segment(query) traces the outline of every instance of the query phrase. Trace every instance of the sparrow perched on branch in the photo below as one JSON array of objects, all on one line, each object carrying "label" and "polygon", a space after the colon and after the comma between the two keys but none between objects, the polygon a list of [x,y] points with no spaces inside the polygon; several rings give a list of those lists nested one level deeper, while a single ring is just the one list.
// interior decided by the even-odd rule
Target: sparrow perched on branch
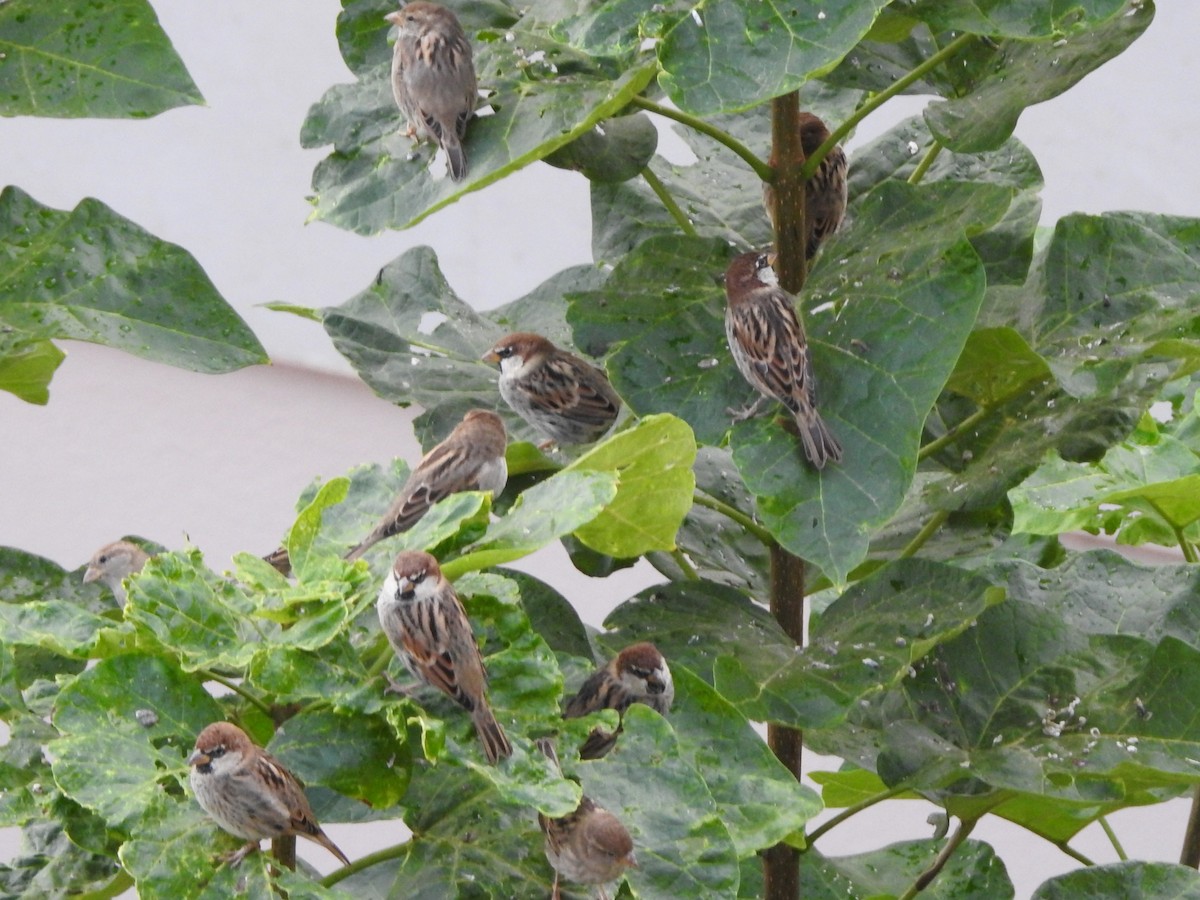
[{"label": "sparrow perched on branch", "polygon": [[[806,239],[804,243],[807,258],[812,260],[825,238],[837,231],[844,218],[848,201],[847,188],[848,166],[846,155],[840,146],[834,146],[824,158],[804,187]],[[800,142],[805,158],[813,154],[831,135],[822,119],[808,112],[800,112],[799,117]],[[775,218],[775,191],[772,183],[766,182],[763,187],[763,202],[773,227],[778,227]],[[778,163],[773,154],[769,162],[774,168]]]},{"label": "sparrow perched on branch", "polygon": [[321,845],[347,866],[350,861],[321,829],[314,816],[301,784],[295,776],[263,749],[254,744],[240,728],[228,722],[216,722],[203,728],[187,761],[191,768],[189,783],[198,803],[222,829],[247,842],[225,859],[232,866],[236,866],[265,839],[299,836]]},{"label": "sparrow perched on branch", "polygon": [[[551,818],[539,813],[538,822],[544,835],[545,853],[555,873],[552,900],[560,899],[559,878],[585,885],[599,885],[598,895],[601,900],[608,900],[603,885],[620,877],[626,869],[637,866],[632,839],[628,831],[616,816],[583,794],[576,810],[563,817]],[[536,742],[539,748],[558,769],[559,763],[552,741],[543,737]]]},{"label": "sparrow perched on branch", "polygon": [[735,257],[726,271],[725,282],[728,301],[725,318],[727,342],[739,372],[764,397],[736,416],[739,421],[754,415],[764,400],[773,398],[783,403],[794,415],[808,460],[819,470],[828,461],[841,462],[842,449],[818,414],[814,376],[804,331],[797,316],[791,296],[776,284],[768,284],[763,279],[763,272],[770,268],[767,254],[750,251]]},{"label": "sparrow perched on branch", "polygon": [[92,557],[83,576],[83,583],[89,583],[99,580],[107,586],[121,603],[125,603],[126,593],[123,583],[124,579],[130,575],[141,571],[150,556],[140,547],[128,541],[121,540],[106,545],[97,550]]},{"label": "sparrow perched on branch", "polygon": [[[602,709],[614,709],[621,715],[634,703],[642,703],[664,716],[669,711],[674,699],[674,688],[670,670],[664,657],[652,643],[641,642],[626,647],[603,667],[588,677],[579,690],[565,705],[564,718],[577,718]],[[579,750],[581,759],[598,759],[607,754],[614,746],[621,729],[620,724],[615,732],[594,728]]]},{"label": "sparrow perched on branch", "polygon": [[478,100],[477,82],[470,43],[455,14],[442,6],[428,2],[412,2],[384,17],[398,28],[392,59],[391,82],[396,104],[407,119],[407,135],[432,139],[447,153],[450,178],[458,182],[467,174],[467,159],[461,143]]},{"label": "sparrow perched on branch", "polygon": [[611,428],[619,413],[621,401],[602,370],[564,350],[538,334],[519,332],[502,337],[481,359],[500,366],[499,389],[502,397],[515,412],[550,440],[546,443],[571,444],[591,443],[599,439]]},{"label": "sparrow perched on branch", "polygon": [[[507,484],[507,467],[505,456],[507,436],[503,421],[494,412],[472,409],[447,437],[427,453],[410,474],[400,493],[371,533],[345,555],[347,560],[355,560],[379,542],[411,528],[439,501],[452,494],[465,491],[489,491],[498,496]],[[281,547],[264,558],[284,574],[290,574],[290,562],[286,549]]]},{"label": "sparrow perched on branch", "polygon": [[443,575],[434,556],[420,551],[405,551],[398,554],[378,596],[377,611],[381,625],[394,651],[408,670],[417,680],[440,690],[469,712],[488,761],[494,763],[511,755],[511,745],[489,706],[486,695],[487,677],[482,658],[465,611],[451,584]]}]

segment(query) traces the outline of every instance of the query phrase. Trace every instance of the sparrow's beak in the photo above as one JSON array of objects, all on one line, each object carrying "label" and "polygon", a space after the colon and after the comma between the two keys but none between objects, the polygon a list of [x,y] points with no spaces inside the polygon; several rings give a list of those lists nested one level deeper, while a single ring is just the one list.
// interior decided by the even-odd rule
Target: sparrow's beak
[{"label": "sparrow's beak", "polygon": [[493,350],[490,350],[482,356],[480,360],[493,364],[500,364],[501,359],[497,353]]},{"label": "sparrow's beak", "polygon": [[725,286],[726,282],[726,275],[723,271],[722,273],[712,275],[714,283],[721,287]]},{"label": "sparrow's beak", "polygon": [[82,580],[85,584],[93,582],[100,578],[100,571],[96,568],[90,565],[85,572]]},{"label": "sparrow's beak", "polygon": [[651,694],[655,695],[663,693],[665,689],[665,685],[659,677],[654,675],[647,678],[647,688]]},{"label": "sparrow's beak", "polygon": [[626,858],[626,865],[631,868],[639,868],[639,865],[633,852],[630,852]]},{"label": "sparrow's beak", "polygon": [[210,757],[198,748],[195,748],[186,761],[189,766],[205,765],[212,761]]},{"label": "sparrow's beak", "polygon": [[402,14],[397,11],[395,12],[391,12],[384,16],[385,20],[395,25],[399,26],[402,21]]}]

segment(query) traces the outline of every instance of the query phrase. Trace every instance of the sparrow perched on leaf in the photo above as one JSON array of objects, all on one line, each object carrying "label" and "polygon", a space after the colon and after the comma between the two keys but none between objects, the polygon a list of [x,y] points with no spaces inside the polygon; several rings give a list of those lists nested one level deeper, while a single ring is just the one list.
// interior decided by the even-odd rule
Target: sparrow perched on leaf
[{"label": "sparrow perched on leaf", "polygon": [[499,388],[502,397],[515,412],[549,439],[544,445],[592,443],[602,437],[614,423],[620,410],[621,401],[602,370],[566,351],[560,349],[539,334],[519,332],[502,337],[482,359],[500,367]]},{"label": "sparrow perched on leaf", "polygon": [[237,726],[226,722],[216,722],[203,728],[187,761],[191,768],[189,783],[198,803],[221,828],[248,842],[224,860],[235,867],[265,839],[276,839],[294,834],[321,845],[347,866],[350,861],[323,831],[317,822],[299,780],[265,750],[259,747]]},{"label": "sparrow perched on leaf", "polygon": [[128,541],[120,540],[101,547],[92,557],[83,576],[83,583],[89,583],[99,580],[109,588],[120,602],[124,603],[127,594],[123,585],[124,579],[130,575],[141,571],[150,556],[140,547]]},{"label": "sparrow perched on leaf", "polygon": [[790,295],[776,284],[764,282],[763,273],[770,268],[767,254],[750,251],[736,257],[726,270],[725,283],[728,301],[725,318],[727,342],[739,372],[764,397],[737,416],[738,420],[754,415],[764,400],[773,398],[783,403],[794,415],[808,460],[819,470],[829,461],[841,462],[842,449],[818,414],[814,377],[806,339]]},{"label": "sparrow perched on leaf", "polygon": [[478,100],[477,83],[470,43],[455,14],[442,6],[428,2],[412,2],[384,17],[398,28],[392,61],[391,82],[396,104],[408,120],[407,135],[432,139],[446,152],[450,177],[457,182],[467,174],[467,159],[461,143]]},{"label": "sparrow perched on leaf", "polygon": [[[846,155],[840,146],[834,146],[824,158],[804,187],[806,241],[806,257],[812,260],[825,238],[837,231],[844,218],[848,202],[847,189],[848,165]],[[831,135],[822,119],[808,112],[800,112],[799,117],[800,142],[805,158],[813,154]],[[763,186],[763,202],[773,227],[776,227],[775,212],[774,186],[768,182]],[[778,163],[773,155],[769,162],[774,167]]]},{"label": "sparrow perched on leaf", "polygon": [[371,547],[380,541],[411,528],[435,504],[451,494],[467,491],[489,491],[498,496],[507,484],[507,467],[505,456],[507,436],[504,424],[499,416],[489,411],[476,409],[469,411],[449,435],[425,455],[411,473],[399,495],[371,533],[345,556],[349,560],[357,559]]},{"label": "sparrow perched on leaf", "polygon": [[[589,676],[580,689],[565,705],[564,718],[577,718],[602,709],[612,709],[623,715],[630,705],[640,702],[664,716],[669,711],[674,699],[674,688],[670,670],[664,657],[652,643],[640,642],[625,648],[604,666]],[[614,746],[621,727],[614,732],[608,732],[600,728],[593,729],[579,750],[581,759],[598,759],[607,754]]]},{"label": "sparrow perched on leaf", "polygon": [[[598,896],[603,900],[608,900],[603,885],[620,877],[626,869],[637,866],[632,839],[628,831],[616,816],[583,794],[576,810],[563,817],[551,818],[539,813],[538,820],[545,839],[545,854],[555,872],[552,900],[560,899],[559,878],[585,885],[599,885]],[[558,769],[559,763],[552,741],[542,738],[536,744]]]},{"label": "sparrow perched on leaf", "polygon": [[[505,456],[507,436],[503,421],[494,413],[483,410],[471,410],[447,437],[426,454],[410,474],[400,493],[371,533],[345,555],[347,560],[355,560],[380,541],[411,528],[439,501],[452,494],[465,491],[489,491],[498,496],[507,484],[507,467]],[[264,558],[285,575],[290,573],[290,562],[286,549],[281,547]]]},{"label": "sparrow perched on leaf", "polygon": [[405,551],[398,554],[378,596],[377,611],[381,625],[393,649],[408,670],[417,680],[440,690],[469,712],[488,761],[494,763],[511,755],[511,745],[489,706],[486,695],[487,677],[483,662],[464,608],[450,583],[443,575],[434,556],[421,551]]}]

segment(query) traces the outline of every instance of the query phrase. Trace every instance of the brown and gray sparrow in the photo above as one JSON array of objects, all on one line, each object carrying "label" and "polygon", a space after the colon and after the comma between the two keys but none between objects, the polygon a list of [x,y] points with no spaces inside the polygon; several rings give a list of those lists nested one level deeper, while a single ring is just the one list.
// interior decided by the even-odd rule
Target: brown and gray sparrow
[{"label": "brown and gray sparrow", "polygon": [[405,551],[398,554],[378,596],[377,611],[381,625],[393,649],[408,670],[417,680],[440,690],[469,712],[488,761],[494,763],[511,755],[511,745],[489,706],[486,695],[487,675],[465,609],[450,583],[443,575],[434,556],[421,551]]},{"label": "brown and gray sparrow", "polygon": [[[613,709],[622,715],[635,702],[651,707],[662,716],[668,714],[674,698],[674,688],[670,670],[664,657],[652,643],[640,642],[625,648],[604,666],[587,678],[578,692],[565,703],[564,718],[577,718],[602,709]],[[581,759],[598,759],[607,754],[615,744],[620,730],[619,726],[614,733],[597,727],[592,731],[579,750]]]},{"label": "brown and gray sparrow", "polygon": [[570,444],[590,443],[599,439],[611,428],[620,410],[621,401],[602,370],[566,351],[560,349],[540,335],[522,332],[508,335],[500,339],[481,359],[500,366],[499,389],[502,397],[515,412],[549,439],[547,443]]},{"label": "brown and gray sparrow", "polygon": [[829,461],[841,462],[843,450],[818,414],[814,376],[805,336],[790,295],[775,283],[769,284],[763,280],[763,273],[770,268],[767,254],[750,251],[736,257],[726,270],[725,283],[728,301],[725,318],[727,341],[739,372],[763,397],[747,410],[737,414],[739,420],[755,414],[764,399],[775,399],[783,403],[794,416],[809,461],[819,470]]},{"label": "brown and gray sparrow", "polygon": [[498,497],[507,483],[507,466],[505,458],[507,435],[503,422],[499,416],[488,410],[470,410],[449,435],[424,456],[410,475],[399,495],[371,533],[345,556],[349,560],[357,559],[378,542],[409,529],[439,501],[452,494],[467,491],[490,491]]},{"label": "brown and gray sparrow", "polygon": [[[560,899],[559,878],[585,885],[599,885],[598,895],[601,900],[608,900],[603,885],[620,877],[626,869],[637,866],[632,839],[628,831],[616,816],[584,795],[575,811],[561,818],[551,818],[539,813],[539,825],[544,835],[546,856],[555,872],[552,900]],[[558,759],[552,741],[542,738],[536,744],[558,768]]]},{"label": "brown and gray sparrow", "polygon": [[407,135],[432,139],[446,152],[450,177],[457,182],[467,174],[467,159],[461,143],[478,100],[477,83],[470,43],[455,14],[446,8],[430,2],[412,2],[384,17],[398,28],[392,61],[391,82],[396,103],[408,121]]},{"label": "brown and gray sparrow", "polygon": [[323,831],[317,822],[299,780],[266,751],[254,744],[240,728],[228,722],[216,722],[203,728],[187,761],[191,768],[189,783],[198,803],[222,829],[248,842],[225,859],[232,866],[236,866],[250,853],[259,848],[260,841],[295,835],[320,844],[347,866],[350,861]]},{"label": "brown and gray sparrow", "polygon": [[99,580],[109,588],[120,602],[125,603],[126,593],[123,583],[124,579],[130,575],[141,571],[150,557],[141,547],[127,541],[120,540],[101,547],[92,557],[83,576],[83,583],[89,583]]},{"label": "brown and gray sparrow", "polygon": [[[837,231],[844,218],[848,201],[848,165],[846,155],[840,146],[834,146],[824,158],[805,186],[805,199],[806,257],[812,260],[825,238]],[[800,112],[799,117],[800,143],[806,158],[815,152],[831,135],[822,119],[808,112]],[[768,182],[763,185],[763,200],[768,216],[775,228],[774,186]],[[773,155],[770,162],[773,167],[778,164]]]},{"label": "brown and gray sparrow", "polygon": [[[467,491],[489,491],[498,496],[507,484],[507,466],[505,458],[507,435],[502,419],[491,411],[473,410],[467,413],[451,434],[427,453],[410,474],[400,493],[371,533],[345,555],[346,560],[356,560],[378,542],[410,529],[438,502],[451,494]],[[263,558],[285,575],[291,572],[286,548],[281,547]]]}]

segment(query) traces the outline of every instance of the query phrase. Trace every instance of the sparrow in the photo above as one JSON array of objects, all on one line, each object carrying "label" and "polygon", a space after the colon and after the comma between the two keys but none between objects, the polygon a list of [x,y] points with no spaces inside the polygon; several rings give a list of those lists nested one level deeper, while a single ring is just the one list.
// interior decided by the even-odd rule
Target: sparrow
[{"label": "sparrow", "polygon": [[[491,491],[495,496],[502,492],[507,482],[507,467],[505,456],[507,436],[503,421],[493,412],[472,409],[445,439],[426,454],[410,474],[400,493],[371,533],[347,553],[345,558],[353,562],[378,542],[413,527],[437,502],[452,494],[465,491]],[[286,548],[281,547],[263,558],[285,575],[291,572]]]},{"label": "sparrow", "polygon": [[[563,817],[551,818],[539,813],[538,821],[544,836],[545,854],[555,872],[552,900],[560,899],[559,878],[585,885],[599,885],[598,895],[601,900],[608,900],[603,885],[620,877],[626,869],[637,866],[631,835],[617,817],[584,794],[576,810]],[[558,769],[559,763],[552,741],[542,738],[536,744]]]},{"label": "sparrow", "polygon": [[455,181],[463,180],[467,172],[467,159],[461,143],[478,100],[477,83],[470,43],[455,14],[442,6],[428,2],[412,2],[384,17],[398,28],[391,68],[391,85],[397,105],[407,119],[407,136],[432,139],[446,152],[450,177]]},{"label": "sparrow", "polygon": [[[578,692],[565,703],[564,718],[577,718],[602,709],[614,709],[621,715],[634,703],[643,703],[662,715],[668,714],[674,698],[674,688],[670,670],[665,659],[652,642],[641,642],[626,647],[614,658],[587,678]],[[599,759],[613,748],[621,729],[619,725],[617,730],[611,733],[599,728],[593,729],[580,749],[581,759]]]},{"label": "sparrow", "polygon": [[347,866],[350,861],[321,829],[314,816],[301,784],[295,776],[263,749],[254,744],[240,728],[228,722],[215,722],[202,730],[188,759],[190,786],[200,806],[224,830],[247,841],[224,860],[236,867],[250,853],[258,849],[261,840],[296,835],[320,844]]},{"label": "sparrow", "polygon": [[505,456],[507,433],[501,417],[489,411],[477,409],[469,411],[448,436],[425,455],[411,473],[400,493],[373,531],[346,555],[347,560],[357,559],[378,542],[411,528],[439,501],[452,494],[465,491],[489,491],[498,496],[507,484],[507,467]]},{"label": "sparrow", "polygon": [[128,541],[120,540],[101,547],[92,557],[83,576],[83,583],[90,583],[99,580],[107,586],[121,603],[125,603],[126,593],[123,582],[129,575],[140,572],[150,557],[142,548]]},{"label": "sparrow", "polygon": [[[806,258],[812,260],[825,238],[837,231],[844,219],[848,200],[847,188],[848,166],[846,155],[840,146],[833,146],[805,185],[805,200]],[[806,158],[815,152],[831,135],[822,119],[808,112],[800,112],[799,117],[800,143]],[[775,217],[774,186],[766,181],[763,187],[763,202],[773,227],[776,227]],[[773,154],[769,163],[775,168],[777,161]]]},{"label": "sparrow", "polygon": [[440,690],[469,712],[488,761],[494,763],[511,755],[512,747],[489,706],[486,695],[487,677],[483,662],[464,608],[450,583],[443,575],[434,556],[421,551],[405,551],[398,554],[378,596],[377,611],[381,625],[393,649],[408,670],[417,680]]},{"label": "sparrow", "polygon": [[764,282],[762,273],[770,268],[767,254],[751,251],[735,257],[724,274],[728,302],[725,318],[727,342],[739,372],[763,397],[746,410],[734,416],[739,421],[754,415],[764,399],[773,398],[783,403],[794,415],[808,460],[818,469],[822,469],[827,461],[842,462],[842,449],[817,412],[815,381],[804,331],[797,316],[791,296],[778,285]]},{"label": "sparrow", "polygon": [[594,442],[603,436],[616,420],[622,402],[603,371],[536,334],[521,332],[502,337],[482,358],[486,362],[500,365],[499,390],[506,403],[520,416],[549,439],[542,445],[543,449],[553,444],[578,444]]}]

